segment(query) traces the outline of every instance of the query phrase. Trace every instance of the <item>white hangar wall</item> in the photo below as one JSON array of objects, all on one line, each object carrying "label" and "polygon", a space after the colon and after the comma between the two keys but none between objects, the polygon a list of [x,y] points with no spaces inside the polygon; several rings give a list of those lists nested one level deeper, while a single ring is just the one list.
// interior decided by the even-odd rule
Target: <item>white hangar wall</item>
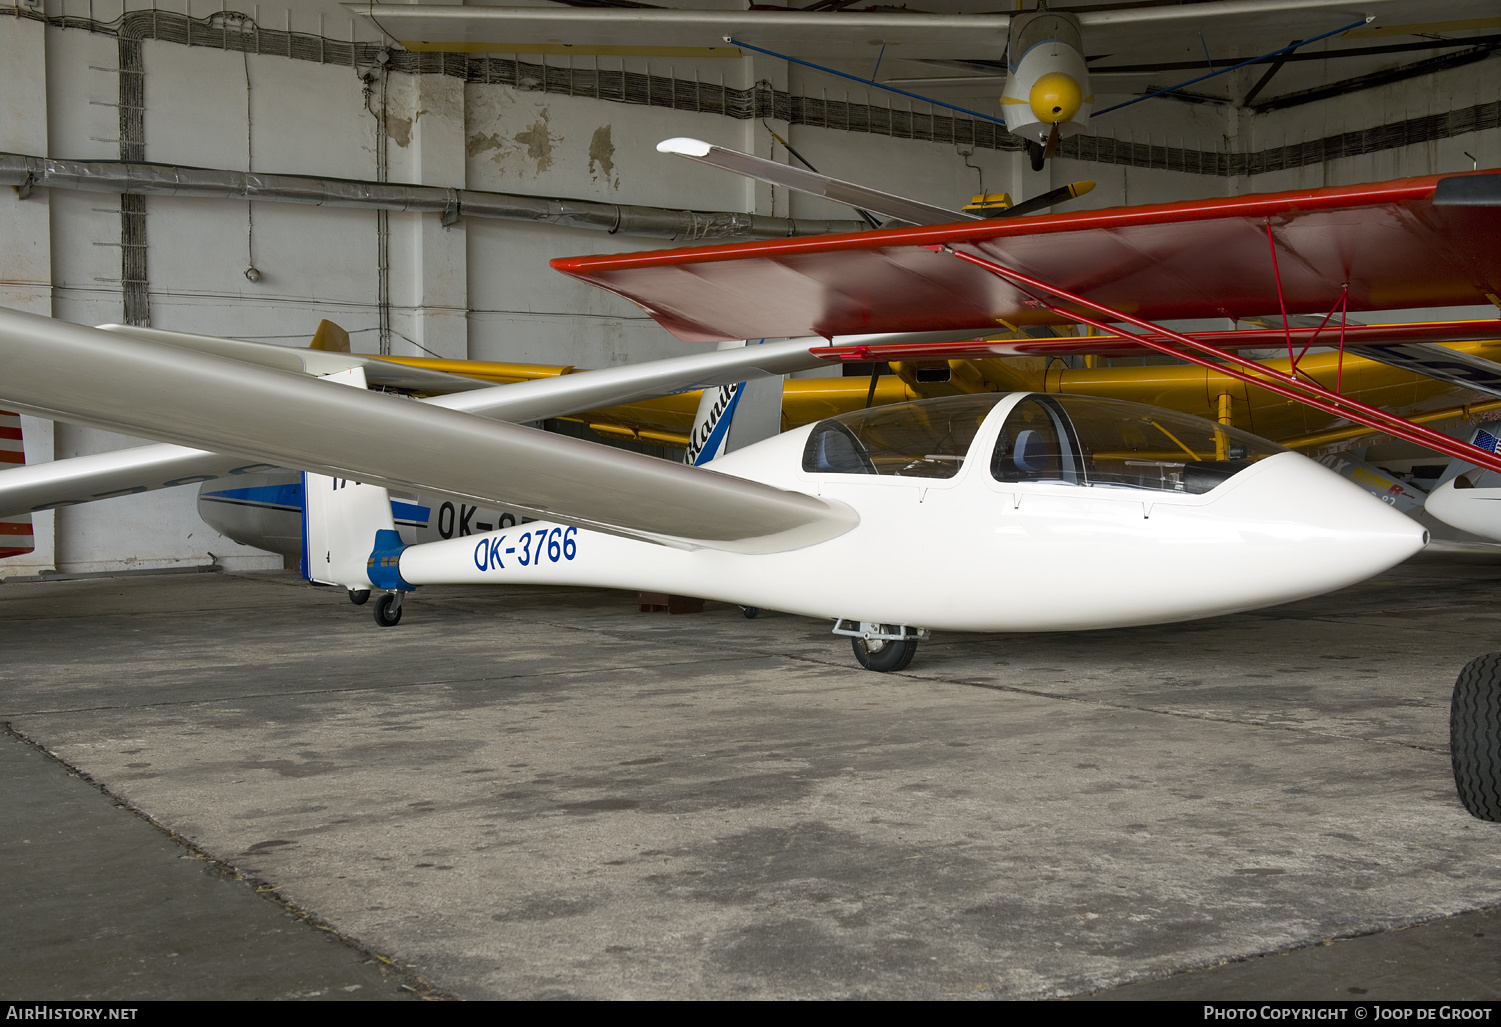
[{"label": "white hangar wall", "polygon": [[[433,59],[420,74],[407,54],[383,73],[374,59],[380,35],[331,0],[244,5],[255,26],[225,16],[218,0],[0,0],[0,152],[76,160],[132,159],[204,168],[398,182],[602,202],[815,219],[848,219],[840,205],[752,183],[655,152],[659,139],[683,134],[786,161],[769,132],[780,133],[824,172],[940,204],[958,205],[983,188],[1024,197],[1082,178],[1099,184],[1075,209],[1364,181],[1469,168],[1468,150],[1485,166],[1501,165],[1501,133],[1495,128],[1501,66],[1495,59],[1260,116],[1232,106],[1152,100],[1103,117],[1038,174],[1002,133],[976,121],[765,57],[702,61],[549,57]],[[445,228],[436,215],[149,195],[132,236],[117,193],[2,189],[0,200],[0,303],[87,324],[124,320],[140,306],[155,327],[303,345],[321,317],[350,329],[357,350],[379,352],[384,309],[390,352],[596,366],[658,358],[688,350],[628,303],[559,275],[546,265],[550,257],[656,248],[669,242],[549,224],[467,218]],[[208,562],[246,568],[278,566],[280,560],[237,545],[209,530],[195,515],[195,490],[188,487],[37,514],[38,553],[0,563],[0,576],[46,567],[84,571]],[[58,458],[136,444],[107,433],[28,420],[28,459]],[[140,138],[123,138],[120,28],[128,22],[140,38]],[[1468,110],[1479,130],[1421,128],[1407,145],[1354,146],[1341,138]],[[143,240],[145,261],[135,309],[127,311],[123,250]],[[298,35],[301,57],[224,45],[258,28],[258,42]],[[1314,61],[1282,72],[1291,86],[1338,78],[1343,72]],[[1229,95],[1244,95],[1261,71],[1233,72]],[[630,103],[594,96],[625,88],[620,72],[636,73]],[[745,107],[760,82],[770,103],[764,112]],[[355,61],[328,58],[352,42],[366,44]],[[954,101],[994,112],[994,98]],[[193,46],[180,36],[184,18],[194,19]],[[379,269],[388,262],[384,306]]]}]

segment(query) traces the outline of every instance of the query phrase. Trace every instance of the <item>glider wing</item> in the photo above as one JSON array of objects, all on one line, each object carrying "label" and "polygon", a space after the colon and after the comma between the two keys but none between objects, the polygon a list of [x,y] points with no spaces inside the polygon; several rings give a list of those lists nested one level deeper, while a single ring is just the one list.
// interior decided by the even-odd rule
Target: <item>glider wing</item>
[{"label": "glider wing", "polygon": [[0,311],[0,393],[22,411],[178,444],[236,453],[277,465],[405,489],[427,489],[468,502],[501,505],[562,522],[681,547],[709,547],[741,552],[771,552],[797,548],[841,535],[858,521],[849,508],[741,479],[500,422],[399,397],[372,393],[302,375],[14,311]]}]

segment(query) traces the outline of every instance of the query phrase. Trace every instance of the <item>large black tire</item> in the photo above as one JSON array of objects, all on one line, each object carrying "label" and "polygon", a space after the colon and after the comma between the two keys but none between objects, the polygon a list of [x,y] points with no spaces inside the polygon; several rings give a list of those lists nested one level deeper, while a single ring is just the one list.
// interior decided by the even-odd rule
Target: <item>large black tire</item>
[{"label": "large black tire", "polygon": [[878,672],[895,672],[906,668],[912,660],[917,647],[916,640],[895,641],[874,639],[869,641],[855,636],[851,641],[857,661],[866,669]]},{"label": "large black tire", "polygon": [[1456,681],[1451,706],[1451,759],[1456,788],[1461,802],[1473,816],[1486,821],[1501,822],[1501,653],[1491,653],[1473,660],[1463,668]]},{"label": "large black tire", "polygon": [[400,622],[403,608],[395,603],[395,596],[391,593],[385,593],[377,600],[373,612],[375,622],[381,627],[391,627],[396,625]]},{"label": "large black tire", "polygon": [[348,591],[348,596],[351,603],[356,606],[363,605],[367,602],[370,597],[370,589],[364,589],[356,590],[352,589]]}]

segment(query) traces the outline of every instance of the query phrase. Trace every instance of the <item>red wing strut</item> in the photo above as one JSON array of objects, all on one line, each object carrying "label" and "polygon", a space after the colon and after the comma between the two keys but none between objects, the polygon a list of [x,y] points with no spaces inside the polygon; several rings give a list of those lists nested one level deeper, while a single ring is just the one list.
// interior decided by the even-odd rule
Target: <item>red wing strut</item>
[{"label": "red wing strut", "polygon": [[[819,347],[812,352],[831,362],[904,361],[960,359],[973,360],[1019,356],[1061,356],[1091,354],[1112,357],[1140,357],[1157,352],[1130,335],[1114,335],[1025,337],[1013,339],[977,339],[951,343],[910,343]],[[1345,326],[1346,349],[1370,350],[1359,355],[1379,360],[1376,349],[1422,343],[1474,342],[1501,339],[1501,319]],[[1333,345],[1340,327],[1336,322],[1331,328],[1256,329],[1191,333],[1195,340],[1229,351],[1280,347],[1289,335],[1296,348]],[[1413,370],[1422,371],[1419,367],[1403,364]]]},{"label": "red wing strut", "polygon": [[1162,353],[1181,359],[1400,438],[1491,470],[1501,472],[1501,456],[1359,402],[1328,389],[1309,377],[1298,374],[1295,360],[1291,372],[1286,374],[1119,310],[1115,310],[986,259],[945,247],[942,251],[967,264],[981,268],[1027,291],[1044,307],[1057,311],[1067,303],[1071,318],[1102,331],[1110,331],[1105,321],[1123,322],[1144,330],[1144,334],[1135,336],[1141,344]]}]

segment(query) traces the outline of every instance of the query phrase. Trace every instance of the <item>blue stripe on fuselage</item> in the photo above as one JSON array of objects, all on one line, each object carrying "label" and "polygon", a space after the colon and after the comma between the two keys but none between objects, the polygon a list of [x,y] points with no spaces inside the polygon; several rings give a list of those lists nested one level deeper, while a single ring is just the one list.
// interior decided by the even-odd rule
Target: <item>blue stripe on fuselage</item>
[{"label": "blue stripe on fuselage", "polygon": [[412,524],[418,526],[426,526],[430,516],[430,508],[424,506],[392,500],[392,506],[393,516],[398,522]]},{"label": "blue stripe on fuselage", "polygon": [[[241,505],[254,505],[301,512],[303,499],[302,487],[300,483],[230,489],[202,493],[201,499],[231,502]],[[427,525],[431,512],[431,508],[417,504],[391,500],[393,519],[400,523],[422,527]]]}]

